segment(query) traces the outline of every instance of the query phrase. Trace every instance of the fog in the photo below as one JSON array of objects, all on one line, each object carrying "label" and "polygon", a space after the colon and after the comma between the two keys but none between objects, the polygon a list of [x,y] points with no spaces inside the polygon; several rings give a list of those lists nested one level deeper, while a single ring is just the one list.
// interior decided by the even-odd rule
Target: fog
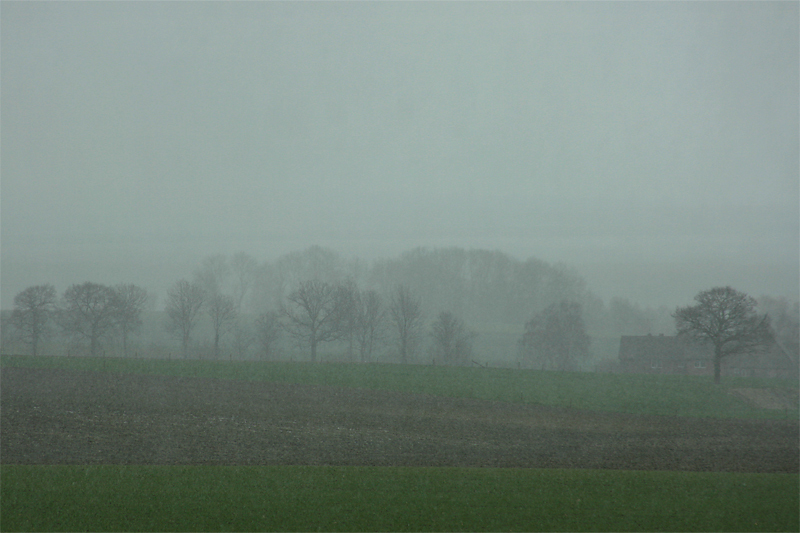
[{"label": "fog", "polygon": [[618,296],[650,307],[686,305],[699,290],[728,284],[748,293],[797,299],[800,274],[799,5],[793,2],[637,3],[532,3],[3,2],[1,8],[1,305],[10,310],[16,293],[33,284],[54,283],[59,291],[82,281],[136,283],[162,296],[169,285],[192,272],[206,255],[244,251],[263,262],[315,244],[367,260],[392,257],[419,246],[498,250],[518,258],[565,263],[584,277],[590,290],[605,301]]}]

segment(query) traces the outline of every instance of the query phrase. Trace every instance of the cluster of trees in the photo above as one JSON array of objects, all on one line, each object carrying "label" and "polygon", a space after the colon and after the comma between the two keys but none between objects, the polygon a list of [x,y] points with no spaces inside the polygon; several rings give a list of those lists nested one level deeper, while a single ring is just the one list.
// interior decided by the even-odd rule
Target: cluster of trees
[{"label": "cluster of trees", "polygon": [[[320,344],[335,341],[343,342],[351,360],[357,352],[360,361],[370,361],[377,345],[388,341],[393,330],[399,361],[407,362],[416,355],[424,336],[422,305],[406,286],[398,286],[386,304],[377,290],[361,290],[352,280],[335,284],[315,279],[301,281],[279,306],[279,310],[260,313],[253,322],[253,339],[259,342],[264,358],[273,358],[279,340],[284,333],[295,340],[298,346],[309,349],[312,362],[317,360],[317,349]],[[213,332],[214,358],[220,355],[220,341],[239,317],[241,301],[221,292],[220,277],[202,275],[221,271],[217,260],[210,260],[194,281],[179,280],[168,290],[166,303],[167,329],[179,339],[184,357],[188,357],[192,334],[204,311],[208,316]],[[443,312],[431,325],[434,360],[447,364],[462,364],[468,361],[472,351],[471,341],[475,334],[465,326],[463,321],[449,312]],[[92,341],[91,353],[95,355],[97,343],[106,330],[98,326]],[[122,318],[114,322],[122,329]],[[106,324],[98,318],[92,324]],[[84,295],[86,300],[97,299],[90,295]],[[117,292],[123,293],[121,285]]]},{"label": "cluster of trees", "polygon": [[[356,353],[360,361],[371,361],[376,346],[392,338],[399,362],[406,363],[416,359],[425,336],[421,300],[404,285],[396,286],[387,303],[375,289],[362,290],[352,281],[334,284],[318,280],[301,281],[281,304],[278,312],[270,311],[259,314],[254,322],[255,335],[266,358],[272,357],[279,339],[284,333],[309,350],[311,362],[317,361],[317,348],[321,343],[339,341],[345,344],[351,359]],[[59,324],[64,332],[88,342],[90,356],[98,355],[101,342],[116,334],[121,341],[124,355],[128,356],[128,337],[141,328],[141,316],[147,300],[147,291],[134,285],[124,284],[113,287],[87,282],[67,289],[59,302],[53,285],[34,286],[22,291],[15,299],[12,322],[35,356],[41,340],[48,337],[52,324]],[[234,297],[219,292],[219,286],[206,281],[207,289],[202,286],[202,275],[195,281],[179,280],[169,289],[165,309],[168,330],[179,339],[184,357],[188,357],[192,333],[204,311],[207,315],[213,330],[214,357],[219,358],[221,340],[238,317],[239,307]],[[588,337],[585,333],[578,303],[564,301],[548,308],[528,322],[525,334],[520,342],[526,359],[543,361],[543,368],[574,370],[576,358],[588,355]],[[442,364],[464,365],[472,362],[474,332],[454,313],[442,310],[430,325],[428,333],[432,361]]]},{"label": "cluster of trees", "polygon": [[578,369],[578,361],[589,356],[590,337],[585,330],[580,304],[573,301],[564,300],[556,304],[552,304],[525,324],[525,331],[519,342],[519,346],[521,359],[533,365],[537,365],[543,370],[573,371]]},{"label": "cluster of trees", "polygon": [[405,362],[420,325],[419,302],[410,297],[405,287],[399,287],[389,303],[387,308],[379,294],[374,290],[360,290],[353,281],[334,285],[318,280],[302,281],[280,307],[280,315],[285,321],[285,330],[300,344],[307,345],[310,349],[311,361],[317,361],[317,345],[324,342],[344,341],[351,359],[357,349],[360,361],[371,360],[376,345],[386,339],[391,323],[396,327],[400,358]]},{"label": "cluster of trees", "polygon": [[[276,261],[258,264],[253,261],[251,270],[233,269],[234,259],[243,264],[242,253],[232,257],[227,292],[233,295],[234,285],[238,288],[243,307],[253,310],[274,309],[303,281],[314,280],[335,284],[351,280],[361,287],[374,290],[386,297],[400,285],[407,287],[413,294],[424,295],[422,312],[427,316],[434,316],[445,308],[472,324],[500,324],[519,323],[521,317],[529,316],[564,298],[581,302],[584,309],[593,309],[603,303],[591,295],[581,277],[564,265],[553,265],[534,259],[521,261],[500,252],[454,248],[432,249],[418,248],[389,259],[381,259],[368,263],[358,259],[344,260],[332,250],[314,246],[305,250],[287,254]],[[219,263],[227,261],[224,255],[205,260],[200,270],[208,270],[208,262]]]},{"label": "cluster of trees", "polygon": [[412,294],[425,295],[421,303],[424,316],[433,317],[446,309],[471,324],[494,325],[520,324],[551,305],[565,300],[579,303],[588,329],[595,336],[617,337],[621,335],[671,333],[675,327],[668,308],[644,309],[623,299],[615,298],[607,305],[589,291],[583,278],[564,264],[552,264],[532,258],[523,261],[497,251],[444,248],[435,249],[417,248],[392,258],[366,262],[359,259],[344,260],[332,250],[316,246],[307,249],[285,255],[273,262],[260,263],[245,253],[238,253],[231,256],[217,255],[206,258],[195,273],[193,280],[210,293],[222,292],[231,296],[241,312],[260,313],[270,310],[277,311],[288,296],[303,281],[316,280],[335,285],[351,281],[360,287],[375,291],[386,299],[399,286],[407,287]]},{"label": "cluster of trees", "polygon": [[[476,334],[465,323],[497,324],[520,323],[520,317],[544,308],[543,302],[559,301],[565,297],[584,302],[593,299],[581,278],[562,265],[555,266],[533,259],[522,262],[498,252],[453,248],[433,250],[418,248],[391,260],[381,260],[368,264],[356,259],[344,262],[334,251],[314,246],[303,251],[287,254],[273,263],[259,263],[245,253],[208,256],[195,272],[192,281],[181,280],[168,291],[166,310],[172,329],[181,340],[184,354],[188,351],[191,333],[202,316],[201,307],[208,307],[213,330],[215,356],[219,356],[219,338],[232,332],[235,344],[242,346],[255,341],[264,357],[273,357],[284,337],[309,350],[311,360],[316,360],[318,345],[331,342],[342,343],[350,359],[370,360],[379,347],[392,347],[398,361],[409,362],[420,357],[426,345],[431,359],[450,364],[470,363]],[[240,319],[246,315],[255,318],[246,324]],[[429,324],[427,317],[435,317]]]},{"label": "cluster of trees", "polygon": [[[366,263],[357,259],[343,261],[335,252],[316,246],[283,256],[274,262],[260,263],[246,253],[209,256],[202,261],[191,278],[179,280],[168,289],[163,314],[157,314],[158,330],[171,333],[186,358],[195,350],[198,324],[208,340],[202,352],[219,359],[223,349],[239,358],[247,357],[255,344],[262,358],[275,359],[287,342],[293,342],[292,349],[305,349],[313,362],[318,359],[318,347],[331,342],[351,360],[371,361],[383,355],[402,363],[432,361],[442,364],[470,364],[474,359],[476,334],[467,323],[510,332],[511,338],[501,351],[509,363],[516,339],[518,361],[529,367],[558,370],[577,370],[590,355],[590,337],[599,344],[625,336],[664,333],[685,332],[689,317],[682,311],[644,309],[616,297],[607,306],[587,289],[584,280],[563,265],[552,265],[532,258],[523,262],[496,251],[452,249],[414,249],[395,258]],[[148,299],[146,290],[130,284],[111,287],[91,282],[69,287],[60,299],[51,285],[32,286],[18,295],[9,321],[18,337],[36,354],[45,338],[58,330],[86,346],[89,354],[98,355],[101,343],[113,339],[127,356],[130,336],[142,330],[142,314]],[[793,308],[784,301],[765,298],[757,304],[773,316],[771,331],[793,352],[797,352],[797,303]]]},{"label": "cluster of trees", "polygon": [[55,288],[49,284],[33,286],[22,291],[14,299],[15,306],[10,319],[22,342],[29,346],[33,356],[38,354],[41,343],[53,333],[53,326],[58,325],[66,335],[85,341],[89,344],[91,356],[97,355],[102,340],[112,335],[118,335],[122,343],[124,355],[128,356],[128,340],[130,335],[138,331],[141,326],[141,315],[148,299],[147,290],[132,284],[121,284],[113,287],[90,282],[70,286],[59,301]]},{"label": "cluster of trees", "polygon": [[[790,354],[798,355],[797,345],[800,334],[800,308],[796,303],[791,311],[786,301],[764,297],[761,302],[727,285],[699,292],[695,298],[696,304],[677,308],[672,314],[677,334],[713,348],[714,382],[720,384],[722,360],[733,355],[753,353],[777,342]],[[519,346],[521,359],[540,365],[540,369],[577,370],[577,360],[587,356],[590,340],[584,329],[580,306],[577,302],[565,300],[557,304],[553,304],[527,322]],[[759,311],[759,307],[771,309],[778,320],[773,321],[769,313]]]}]

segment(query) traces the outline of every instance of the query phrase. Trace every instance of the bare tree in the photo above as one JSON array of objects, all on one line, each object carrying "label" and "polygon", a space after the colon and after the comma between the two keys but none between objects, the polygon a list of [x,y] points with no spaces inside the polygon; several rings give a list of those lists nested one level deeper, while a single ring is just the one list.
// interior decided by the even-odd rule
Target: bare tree
[{"label": "bare tree", "polygon": [[468,363],[472,356],[472,344],[475,334],[467,329],[463,321],[450,312],[442,312],[430,327],[434,345],[435,356],[441,363],[462,365]]},{"label": "bare tree", "polygon": [[128,339],[130,334],[139,331],[142,324],[141,315],[147,303],[148,295],[146,290],[133,284],[120,284],[115,287],[117,309],[116,314],[117,323],[122,339],[124,356],[128,357]]},{"label": "bare tree", "polygon": [[382,339],[385,331],[386,319],[386,312],[378,292],[371,290],[357,293],[356,308],[355,337],[356,342],[359,348],[360,358],[363,363],[367,361],[371,358],[376,343]]},{"label": "bare tree", "polygon": [[269,312],[259,315],[255,322],[256,336],[262,348],[263,357],[268,360],[275,358],[277,344],[280,338],[281,327],[278,314],[274,312]]},{"label": "bare tree", "polygon": [[336,296],[337,322],[341,339],[347,343],[348,351],[348,358],[352,360],[354,352],[354,347],[356,340],[359,306],[359,300],[360,294],[358,288],[352,278],[336,286]]},{"label": "bare tree", "polygon": [[551,305],[525,324],[525,331],[519,343],[522,358],[527,360],[541,363],[542,369],[569,370],[577,370],[578,359],[587,357],[590,339],[585,330],[581,312],[581,306],[577,302],[564,300],[559,303]]},{"label": "bare tree", "polygon": [[168,296],[165,310],[169,318],[168,329],[180,337],[182,344],[182,352],[184,358],[188,357],[188,350],[191,332],[195,327],[198,315],[204,300],[205,294],[202,288],[196,283],[191,283],[185,280],[180,280],[174,284],[172,288],[168,290]]},{"label": "bare tree", "polygon": [[231,296],[220,294],[210,295],[207,301],[207,310],[208,314],[211,319],[214,332],[214,358],[219,359],[219,344],[221,338],[235,319],[237,315],[235,302]]},{"label": "bare tree", "polygon": [[337,340],[341,337],[339,298],[339,292],[337,287],[321,281],[314,280],[301,282],[298,288],[289,295],[286,304],[281,306],[281,314],[287,319],[286,328],[290,335],[299,341],[307,343],[310,347],[311,353],[311,361],[316,363],[317,355],[317,347],[319,343]]},{"label": "bare tree", "polygon": [[81,338],[87,339],[90,344],[90,356],[97,356],[100,340],[112,332],[117,326],[118,306],[116,292],[111,287],[90,282],[77,285],[73,285],[65,291],[64,296],[63,321],[62,325],[67,332]]},{"label": "bare tree", "polygon": [[258,264],[255,259],[244,252],[234,254],[231,260],[231,269],[233,277],[233,293],[237,311],[241,311],[242,304],[244,299],[254,282],[258,271]]},{"label": "bare tree", "polygon": [[616,297],[611,299],[609,306],[609,316],[618,335],[644,335],[652,332],[653,328],[653,321],[637,304],[632,304],[626,299]]},{"label": "bare tree", "polygon": [[317,280],[332,284],[338,283],[342,278],[342,262],[338,255],[335,251],[315,245],[305,250],[290,253],[278,259],[276,266],[284,286],[293,287],[305,280]]},{"label": "bare tree", "polygon": [[225,287],[230,276],[230,267],[228,264],[226,256],[222,254],[216,254],[205,258],[200,266],[194,273],[195,282],[204,290],[207,295],[212,296],[225,292]]},{"label": "bare tree", "polygon": [[723,358],[736,354],[749,353],[769,343],[772,339],[769,315],[759,315],[756,311],[756,300],[728,286],[714,288],[698,293],[695,297],[697,304],[693,306],[678,307],[673,315],[675,319],[678,334],[711,344],[714,349],[714,382],[719,385],[721,378],[721,362]]},{"label": "bare tree", "polygon": [[252,298],[251,301],[254,307],[259,310],[270,309],[277,309],[284,298],[285,290],[285,281],[282,277],[279,269],[277,265],[266,262],[257,267],[251,289]]},{"label": "bare tree", "polygon": [[248,322],[240,315],[238,315],[233,328],[233,350],[239,359],[245,359],[249,349],[254,339],[252,330]]},{"label": "bare tree", "polygon": [[800,303],[796,301],[792,304],[784,298],[774,298],[767,296],[758,297],[758,310],[769,315],[774,338],[785,350],[797,360],[800,355]]},{"label": "bare tree", "polygon": [[399,285],[393,294],[390,307],[390,314],[396,328],[399,353],[401,362],[406,364],[410,356],[414,354],[420,335],[422,324],[422,314],[420,301],[414,297],[406,286]]},{"label": "bare tree", "polygon": [[15,296],[14,301],[15,308],[11,316],[11,322],[20,333],[23,341],[31,347],[32,356],[38,355],[39,342],[48,334],[48,325],[56,306],[57,294],[55,288],[49,284],[29,287]]}]

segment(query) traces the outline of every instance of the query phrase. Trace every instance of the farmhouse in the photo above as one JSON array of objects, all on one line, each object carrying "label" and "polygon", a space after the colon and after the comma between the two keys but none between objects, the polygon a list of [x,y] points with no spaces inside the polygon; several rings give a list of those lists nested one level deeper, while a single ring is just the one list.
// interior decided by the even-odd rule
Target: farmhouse
[{"label": "farmhouse", "polygon": [[[622,336],[620,342],[619,359],[623,372],[634,373],[713,375],[714,370],[713,355],[713,347],[708,344],[700,344],[684,337],[657,335],[646,336]],[[798,378],[798,362],[778,342],[774,342],[766,348],[750,354],[733,355],[722,359],[721,372],[723,376],[742,376]]]}]

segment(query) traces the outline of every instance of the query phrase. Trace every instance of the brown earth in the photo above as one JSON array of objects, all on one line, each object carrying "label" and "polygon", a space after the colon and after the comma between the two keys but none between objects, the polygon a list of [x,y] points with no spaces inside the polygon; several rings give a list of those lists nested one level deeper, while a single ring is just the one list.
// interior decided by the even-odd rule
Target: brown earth
[{"label": "brown earth", "polygon": [[368,390],[224,380],[35,369],[3,368],[0,374],[0,464],[110,464],[349,465],[594,468],[625,469],[763,472],[799,472],[800,445],[798,421],[730,420],[633,415]]}]

